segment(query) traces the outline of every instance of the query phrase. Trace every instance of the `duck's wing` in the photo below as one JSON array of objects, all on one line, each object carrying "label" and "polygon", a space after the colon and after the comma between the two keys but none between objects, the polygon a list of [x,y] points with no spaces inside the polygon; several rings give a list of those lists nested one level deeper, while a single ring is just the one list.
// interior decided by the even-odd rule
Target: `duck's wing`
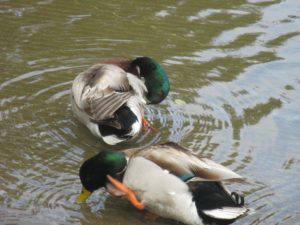
[{"label": "duck's wing", "polygon": [[128,92],[119,93],[117,92],[112,92],[109,94],[105,95],[101,97],[97,96],[88,99],[88,101],[90,106],[89,109],[86,109],[91,118],[94,122],[99,122],[104,121],[110,119],[114,117],[114,113],[123,105],[125,104],[132,95],[132,93]]},{"label": "duck's wing", "polygon": [[123,105],[124,105],[129,98],[134,95],[134,94],[127,77],[127,73],[119,67],[113,65],[97,64],[90,68],[86,71],[82,73],[74,80],[72,90],[74,100],[78,108],[85,112],[93,121],[98,122],[104,121],[113,118],[114,113]]},{"label": "duck's wing", "polygon": [[209,159],[205,158],[200,158],[190,150],[182,147],[180,145],[171,142],[159,145],[153,146],[139,150],[134,149],[131,153],[128,149],[125,154],[131,155],[131,157],[141,156],[150,160],[154,162],[161,167],[185,181],[189,180],[208,181],[219,181],[230,180],[243,179],[242,177],[229,169]]}]

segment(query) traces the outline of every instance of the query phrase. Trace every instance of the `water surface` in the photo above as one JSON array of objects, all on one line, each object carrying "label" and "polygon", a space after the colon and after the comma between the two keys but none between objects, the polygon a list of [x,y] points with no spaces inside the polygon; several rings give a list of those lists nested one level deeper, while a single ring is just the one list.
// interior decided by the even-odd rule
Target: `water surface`
[{"label": "water surface", "polygon": [[[201,154],[225,165],[247,178],[247,184],[231,184],[230,189],[244,194],[247,204],[257,212],[241,219],[233,224],[298,224],[300,220],[300,158],[299,154],[300,144],[300,62],[300,2],[293,0],[260,1],[256,0],[241,1],[237,0],[219,1],[133,1],[126,3],[117,0],[103,1],[30,0],[25,1],[0,0],[0,204],[0,224],[131,224],[157,224],[161,225],[178,224],[177,222],[161,219],[155,222],[146,221],[142,213],[136,211],[128,202],[110,197],[102,190],[93,195],[87,204],[77,205],[75,201],[81,187],[78,175],[78,168],[84,160],[104,149],[118,149],[155,144],[167,141],[175,141]],[[72,81],[77,74],[100,60],[113,57],[135,57],[142,55],[150,56],[161,62],[170,77],[172,89],[167,99],[159,105],[147,107],[146,116],[160,132],[142,132],[140,136],[128,143],[112,147],[106,145],[90,134],[88,130],[74,118],[70,105],[70,88]]]}]

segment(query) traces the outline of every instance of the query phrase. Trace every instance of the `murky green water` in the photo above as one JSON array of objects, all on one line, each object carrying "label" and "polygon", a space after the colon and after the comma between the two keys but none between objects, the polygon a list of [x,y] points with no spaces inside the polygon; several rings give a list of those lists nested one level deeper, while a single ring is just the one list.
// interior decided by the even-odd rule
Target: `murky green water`
[{"label": "murky green water", "polygon": [[166,101],[156,107],[150,106],[146,112],[148,118],[161,131],[157,133],[143,132],[137,139],[113,149],[150,145],[170,140],[194,149],[201,154],[224,164],[248,179],[248,184],[233,184],[230,188],[243,193],[249,206],[255,209],[256,213],[238,220],[235,224],[300,224],[300,140],[300,2],[295,0],[269,1],[254,0],[166,1],[95,1],[38,0],[24,1],[0,0],[0,224],[99,224],[103,225],[178,224],[175,222],[161,219],[156,222],[149,222],[127,202],[109,197],[103,190],[93,195],[88,204],[80,206],[74,203],[80,188],[80,182],[77,175],[80,164],[86,159],[102,149],[111,148],[95,138],[73,116],[70,105],[70,87],[75,75],[101,59],[116,57],[133,57],[141,55],[151,56],[161,62],[170,76],[172,90]]}]

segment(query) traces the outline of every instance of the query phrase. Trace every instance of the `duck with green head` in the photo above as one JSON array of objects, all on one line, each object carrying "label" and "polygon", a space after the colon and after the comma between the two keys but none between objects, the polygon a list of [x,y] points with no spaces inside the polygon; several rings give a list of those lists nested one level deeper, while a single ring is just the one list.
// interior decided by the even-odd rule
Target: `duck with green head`
[{"label": "duck with green head", "polygon": [[144,148],[128,149],[120,152],[112,151],[104,151],[91,158],[84,162],[80,169],[80,179],[83,186],[82,192],[76,201],[81,204],[96,190],[103,187],[107,189],[109,193],[115,196],[126,196],[133,205],[139,209],[146,209],[152,213],[167,218],[176,220],[189,225],[201,225],[207,223],[218,223],[227,224],[231,223],[248,212],[248,208],[244,206],[244,198],[236,193],[230,191],[224,186],[223,181],[228,181],[243,180],[243,178],[229,169],[206,158],[202,158],[196,155],[190,150],[184,148],[174,143],[167,143]]},{"label": "duck with green head", "polygon": [[147,125],[147,121],[144,118],[144,108],[146,104],[157,104],[164,100],[168,94],[170,87],[169,80],[167,74],[160,64],[153,59],[148,57],[138,57],[132,60],[124,59],[114,59],[106,60],[94,65],[78,75],[73,82],[71,91],[72,95],[72,108],[75,114],[83,124],[85,124],[94,135],[103,139],[108,144],[113,145],[131,138],[137,135],[141,129],[143,125]]}]

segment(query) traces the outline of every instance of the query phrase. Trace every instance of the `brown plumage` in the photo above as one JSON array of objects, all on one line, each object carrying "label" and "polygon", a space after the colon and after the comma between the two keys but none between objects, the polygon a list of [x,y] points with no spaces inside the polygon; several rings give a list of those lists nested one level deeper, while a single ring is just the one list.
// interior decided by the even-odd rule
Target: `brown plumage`
[{"label": "brown plumage", "polygon": [[174,174],[179,177],[182,177],[186,175],[193,174],[195,178],[192,180],[205,181],[215,181],[234,180],[238,180],[243,178],[229,169],[225,167],[220,164],[216,163],[209,159],[197,156],[194,152],[177,144],[172,142],[167,143],[148,147],[144,149],[131,149],[125,150],[125,154],[132,158],[140,156],[152,161],[156,164],[165,169],[172,172]]},{"label": "brown plumage", "polygon": [[[99,63],[91,67],[77,76],[73,82],[72,91],[72,102],[73,110],[77,116],[92,132],[95,135],[103,138],[103,136],[99,130],[100,125],[111,127],[120,133],[128,136],[133,136],[138,133],[141,128],[143,113],[143,109],[146,102],[144,99],[144,94],[147,90],[143,82],[136,76],[123,70],[122,68],[116,65]],[[123,128],[124,124],[116,114],[117,110],[126,106],[132,111],[132,117],[131,121],[135,121],[138,123],[132,128]],[[119,140],[117,135],[115,135],[112,141],[103,139],[106,143],[113,144],[125,140],[124,138]],[[125,129],[124,132],[121,130]]]}]

